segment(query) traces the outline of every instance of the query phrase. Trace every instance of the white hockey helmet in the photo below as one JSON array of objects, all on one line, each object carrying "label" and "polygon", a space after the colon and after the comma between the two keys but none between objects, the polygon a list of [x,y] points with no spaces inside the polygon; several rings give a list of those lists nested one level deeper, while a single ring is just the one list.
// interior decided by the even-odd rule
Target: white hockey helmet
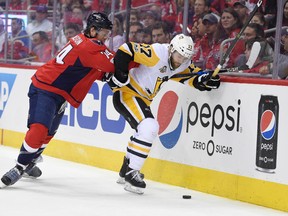
[{"label": "white hockey helmet", "polygon": [[194,51],[194,43],[191,37],[183,34],[178,34],[172,39],[169,46],[170,47],[170,51],[171,55],[174,51],[176,51],[184,57],[188,59],[191,59]]}]

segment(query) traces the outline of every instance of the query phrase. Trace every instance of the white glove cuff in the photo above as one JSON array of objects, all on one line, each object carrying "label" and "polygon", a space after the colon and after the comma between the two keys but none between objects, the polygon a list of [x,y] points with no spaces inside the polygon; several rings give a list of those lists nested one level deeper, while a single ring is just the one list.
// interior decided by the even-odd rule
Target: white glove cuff
[{"label": "white glove cuff", "polygon": [[130,77],[128,75],[128,78],[126,82],[124,83],[121,82],[114,77],[116,76],[112,76],[112,80],[117,86],[122,87],[127,85],[127,83],[128,85],[130,81]]}]

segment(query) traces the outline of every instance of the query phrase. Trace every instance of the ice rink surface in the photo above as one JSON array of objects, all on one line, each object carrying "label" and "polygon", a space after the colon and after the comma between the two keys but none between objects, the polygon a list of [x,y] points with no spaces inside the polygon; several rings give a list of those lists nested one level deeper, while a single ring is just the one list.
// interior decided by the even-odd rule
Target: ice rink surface
[{"label": "ice rink surface", "polygon": [[[0,190],[0,215],[25,216],[123,216],[209,216],[281,216],[288,215],[288,213],[250,204],[214,196],[183,188],[168,185],[146,180],[147,186],[144,195],[133,194],[125,191],[122,186],[116,183],[118,177],[118,173],[49,157],[44,155],[44,162],[38,165],[43,170],[43,175],[37,180],[23,178],[14,185]],[[0,145],[0,174],[2,176],[7,171],[15,165],[15,159],[18,154],[18,150]],[[182,199],[183,194],[192,196],[192,199]]]}]

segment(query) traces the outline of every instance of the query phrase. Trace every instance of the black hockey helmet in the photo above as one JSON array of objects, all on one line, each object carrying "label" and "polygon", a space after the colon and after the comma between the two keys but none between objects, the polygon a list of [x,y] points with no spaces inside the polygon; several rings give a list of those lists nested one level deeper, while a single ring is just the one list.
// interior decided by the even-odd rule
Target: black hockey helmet
[{"label": "black hockey helmet", "polygon": [[94,12],[90,14],[87,20],[87,26],[85,30],[89,29],[87,30],[89,31],[91,27],[95,27],[97,31],[101,31],[99,30],[104,29],[112,30],[113,25],[111,21],[108,18],[106,14],[99,12]]}]

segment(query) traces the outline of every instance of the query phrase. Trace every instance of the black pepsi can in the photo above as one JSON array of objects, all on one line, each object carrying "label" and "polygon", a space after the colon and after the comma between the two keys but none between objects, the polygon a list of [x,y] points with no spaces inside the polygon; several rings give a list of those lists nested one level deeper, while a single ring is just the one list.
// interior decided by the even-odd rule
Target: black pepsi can
[{"label": "black pepsi can", "polygon": [[256,169],[263,172],[274,173],[276,168],[277,152],[278,127],[279,105],[277,96],[267,95],[261,95],[258,107],[258,117],[257,138],[256,161]]}]

